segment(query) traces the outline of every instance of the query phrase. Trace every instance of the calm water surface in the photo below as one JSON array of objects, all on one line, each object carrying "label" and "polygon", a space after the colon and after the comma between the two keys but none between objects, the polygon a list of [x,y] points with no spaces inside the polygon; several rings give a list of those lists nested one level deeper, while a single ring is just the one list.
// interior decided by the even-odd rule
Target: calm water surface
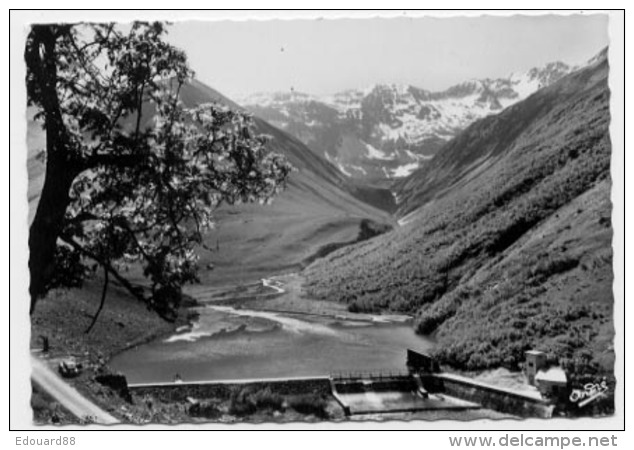
[{"label": "calm water surface", "polygon": [[286,314],[235,308],[228,306],[209,305],[199,308],[200,317],[193,328],[123,353],[112,360],[110,365],[127,376],[129,383],[171,382],[178,373],[184,381],[195,381],[327,375],[332,372],[345,371],[369,371],[381,369],[404,371],[406,348],[422,351],[429,350],[433,345],[431,341],[414,333],[411,323],[383,323],[379,321],[360,321],[306,314]]}]

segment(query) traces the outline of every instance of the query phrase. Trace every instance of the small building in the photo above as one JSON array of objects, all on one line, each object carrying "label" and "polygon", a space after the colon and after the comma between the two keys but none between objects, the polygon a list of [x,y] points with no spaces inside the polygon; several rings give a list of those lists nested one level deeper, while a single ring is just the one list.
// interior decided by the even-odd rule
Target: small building
[{"label": "small building", "polygon": [[525,370],[526,375],[528,380],[528,384],[536,387],[536,382],[535,378],[538,372],[542,369],[546,368],[547,362],[546,354],[543,352],[535,350],[530,350],[525,352],[526,359]]},{"label": "small building", "polygon": [[553,366],[546,369],[539,370],[535,377],[535,381],[539,391],[543,397],[554,400],[563,401],[568,397],[568,382],[566,373],[560,366]]},{"label": "small building", "polygon": [[417,352],[407,348],[407,358],[406,363],[407,367],[410,372],[425,373],[435,373],[440,371],[438,363],[435,359],[428,355],[424,353]]}]

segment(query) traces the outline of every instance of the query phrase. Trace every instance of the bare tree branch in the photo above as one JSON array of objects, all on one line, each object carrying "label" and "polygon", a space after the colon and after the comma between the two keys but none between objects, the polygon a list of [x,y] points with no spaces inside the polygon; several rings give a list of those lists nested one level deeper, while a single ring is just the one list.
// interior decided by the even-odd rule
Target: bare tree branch
[{"label": "bare tree branch", "polygon": [[100,304],[97,311],[93,317],[92,321],[88,328],[85,331],[86,334],[90,333],[96,323],[105,303],[106,295],[109,282],[109,272],[104,265],[104,281],[101,298]]}]

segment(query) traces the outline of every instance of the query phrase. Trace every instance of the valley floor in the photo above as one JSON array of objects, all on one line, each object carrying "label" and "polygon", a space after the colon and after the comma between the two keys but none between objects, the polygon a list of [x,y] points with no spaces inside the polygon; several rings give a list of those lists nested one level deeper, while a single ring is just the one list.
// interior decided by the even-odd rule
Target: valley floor
[{"label": "valley floor", "polygon": [[410,315],[385,313],[379,314],[355,313],[349,311],[347,305],[343,303],[310,298],[303,288],[304,279],[299,273],[290,273],[254,282],[216,288],[197,286],[187,291],[201,303],[221,303],[238,308],[247,307],[252,310],[256,310],[285,313],[311,314],[348,320],[383,322],[406,322],[412,319]]}]

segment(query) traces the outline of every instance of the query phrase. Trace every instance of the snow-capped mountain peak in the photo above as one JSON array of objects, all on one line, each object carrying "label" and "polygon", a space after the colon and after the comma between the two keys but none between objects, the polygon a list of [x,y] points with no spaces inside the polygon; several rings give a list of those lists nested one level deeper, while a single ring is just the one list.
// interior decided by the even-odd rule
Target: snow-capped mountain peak
[{"label": "snow-capped mountain peak", "polygon": [[436,92],[405,84],[377,84],[361,89],[351,89],[320,97],[295,91],[257,94],[242,99],[242,104],[256,114],[300,139],[313,151],[325,157],[346,176],[380,184],[408,175],[436,153],[447,141],[476,120],[494,114],[560,79],[577,68],[561,62],[554,62],[520,73],[513,73],[505,78],[470,79]]},{"label": "snow-capped mountain peak", "polygon": [[293,90],[287,91],[265,92],[259,92],[240,97],[241,96],[236,97],[239,104],[247,106],[250,105],[257,105],[262,107],[278,105],[289,103],[298,103],[303,102],[318,101],[318,97],[313,96],[305,93]]}]

